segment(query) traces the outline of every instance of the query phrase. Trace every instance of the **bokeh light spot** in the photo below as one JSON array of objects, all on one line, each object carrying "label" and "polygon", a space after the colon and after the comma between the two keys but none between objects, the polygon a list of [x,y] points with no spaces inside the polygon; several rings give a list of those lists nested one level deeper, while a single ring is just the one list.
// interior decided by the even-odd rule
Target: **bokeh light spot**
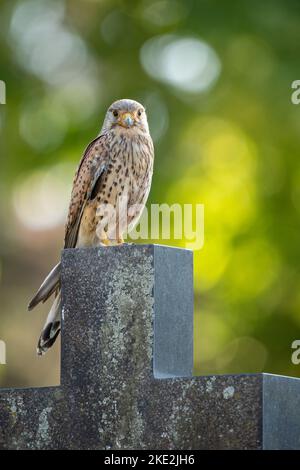
[{"label": "bokeh light spot", "polygon": [[65,10],[63,1],[49,0],[44,0],[37,2],[34,0],[27,0],[18,4],[13,13],[10,29],[10,35],[12,40],[10,44],[14,49],[16,58],[24,68],[49,84],[54,85],[65,83],[75,77],[88,67],[90,61],[85,44],[81,38],[73,31],[65,26],[63,22],[64,14]]},{"label": "bokeh light spot", "polygon": [[221,67],[220,62],[214,50],[206,43],[198,38],[190,37],[182,37],[174,35],[163,35],[148,40],[142,47],[140,56],[142,65],[148,74],[157,80],[167,83],[184,92],[191,93],[198,93],[207,90],[216,80],[220,73]]},{"label": "bokeh light spot", "polygon": [[247,337],[235,338],[232,342],[227,345],[222,352],[220,352],[216,358],[215,365],[216,369],[219,373],[223,373],[224,370],[228,370],[231,373],[243,373],[246,369],[248,373],[252,373],[263,372],[264,370],[268,355],[267,349],[263,343],[252,337]]},{"label": "bokeh light spot", "polygon": [[50,229],[59,225],[65,221],[70,195],[72,177],[74,172],[73,166],[68,164],[60,164],[51,168],[42,170],[38,170],[18,180],[13,191],[13,205],[17,217],[29,230],[43,230]]}]

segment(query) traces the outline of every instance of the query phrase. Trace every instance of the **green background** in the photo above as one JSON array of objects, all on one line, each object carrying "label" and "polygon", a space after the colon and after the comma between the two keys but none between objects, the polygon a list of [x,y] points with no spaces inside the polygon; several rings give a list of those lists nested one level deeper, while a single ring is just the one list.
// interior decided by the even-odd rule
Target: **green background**
[{"label": "green background", "polygon": [[[291,83],[299,77],[300,5],[297,0],[281,1],[193,1],[41,0],[9,1],[0,2],[0,77],[7,85],[7,104],[0,106],[1,173],[0,178],[0,338],[7,343],[7,366],[0,366],[0,386],[29,386],[59,383],[59,342],[43,360],[36,357],[35,347],[49,304],[29,314],[26,310],[28,300],[50,268],[58,260],[63,238],[63,226],[74,172],[85,146],[99,132],[106,108],[114,100],[125,97],[137,99],[146,105],[156,151],[155,171],[149,203],[201,203],[205,205],[205,245],[195,255],[195,371],[199,374],[235,373],[264,371],[298,376],[300,367],[291,363],[291,343],[300,337],[300,246],[299,242],[300,182],[299,142],[300,138],[300,107],[291,103]],[[161,241],[161,242],[185,247],[185,240]]]}]

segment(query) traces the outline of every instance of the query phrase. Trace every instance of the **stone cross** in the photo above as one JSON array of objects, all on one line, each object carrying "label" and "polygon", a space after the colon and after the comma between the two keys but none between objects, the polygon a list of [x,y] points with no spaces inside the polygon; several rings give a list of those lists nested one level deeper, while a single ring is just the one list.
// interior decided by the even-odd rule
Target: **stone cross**
[{"label": "stone cross", "polygon": [[57,387],[22,389],[1,389],[0,394],[0,449],[249,449],[300,449],[300,381],[296,379],[265,374],[200,377],[192,376],[193,362],[193,293],[192,252],[182,249],[151,245],[125,245],[118,247],[65,250],[62,255],[62,343],[61,385]]}]

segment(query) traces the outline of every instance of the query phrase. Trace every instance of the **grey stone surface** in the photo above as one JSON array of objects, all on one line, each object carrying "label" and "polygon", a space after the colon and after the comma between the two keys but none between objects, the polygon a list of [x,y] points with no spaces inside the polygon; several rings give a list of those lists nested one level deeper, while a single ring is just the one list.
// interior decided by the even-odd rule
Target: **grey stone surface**
[{"label": "grey stone surface", "polygon": [[[42,389],[0,390],[0,449],[58,449],[252,449],[290,447],[297,449],[299,426],[292,416],[292,405],[284,398],[287,388],[291,386],[290,398],[299,388],[299,380],[260,375],[201,377],[189,377],[192,366],[192,254],[185,250],[148,245],[126,246],[83,250],[66,250],[62,257],[62,289],[63,313],[61,386]],[[276,432],[275,425],[282,428],[283,432]],[[287,437],[285,430],[291,431]]]},{"label": "grey stone surface", "polygon": [[154,262],[154,278],[153,282],[154,288],[154,340],[153,363],[153,373],[156,378],[161,378],[181,376],[191,376],[193,372],[193,315],[194,311],[193,288],[193,259],[191,251],[183,250],[161,246],[152,246]]},{"label": "grey stone surface", "polygon": [[285,377],[281,376],[276,376],[269,374],[264,374],[263,381],[263,388],[264,392],[263,399],[264,404],[263,439],[263,447],[266,449],[300,449],[300,380],[296,378]]}]

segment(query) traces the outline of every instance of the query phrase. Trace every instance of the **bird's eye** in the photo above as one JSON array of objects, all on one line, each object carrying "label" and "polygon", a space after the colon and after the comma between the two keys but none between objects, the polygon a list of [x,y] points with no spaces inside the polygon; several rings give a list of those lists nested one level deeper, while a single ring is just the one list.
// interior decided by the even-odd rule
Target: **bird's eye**
[{"label": "bird's eye", "polygon": [[139,112],[137,113],[139,117],[142,115],[142,110],[141,109],[137,111]]},{"label": "bird's eye", "polygon": [[118,117],[118,111],[117,110],[113,110],[112,112],[114,117]]}]

